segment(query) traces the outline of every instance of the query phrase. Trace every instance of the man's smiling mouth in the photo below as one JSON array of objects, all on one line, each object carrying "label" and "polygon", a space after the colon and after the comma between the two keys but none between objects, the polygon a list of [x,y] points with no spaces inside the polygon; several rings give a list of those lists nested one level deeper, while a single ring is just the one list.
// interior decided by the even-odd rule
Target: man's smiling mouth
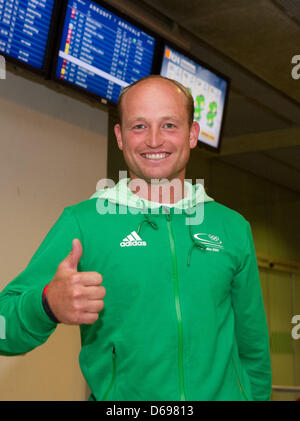
[{"label": "man's smiling mouth", "polygon": [[171,155],[171,153],[142,153],[141,156],[147,159],[152,160],[159,160],[164,159]]}]

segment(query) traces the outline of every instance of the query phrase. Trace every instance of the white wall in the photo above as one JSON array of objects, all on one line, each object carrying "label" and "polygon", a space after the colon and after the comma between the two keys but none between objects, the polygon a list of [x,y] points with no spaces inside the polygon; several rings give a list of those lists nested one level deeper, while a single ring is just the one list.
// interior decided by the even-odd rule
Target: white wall
[{"label": "white wall", "polygon": [[[0,80],[0,229],[1,236],[0,249],[0,291],[26,267],[33,254],[65,206],[68,206],[89,198],[96,188],[97,181],[106,175],[107,149],[107,130],[108,120],[107,113],[82,102],[51,90],[45,86],[8,72],[7,80]],[[55,332],[45,344],[24,356],[10,357],[0,357],[0,400],[86,400],[86,385],[78,365],[78,355],[80,348],[79,327],[59,325]]]}]

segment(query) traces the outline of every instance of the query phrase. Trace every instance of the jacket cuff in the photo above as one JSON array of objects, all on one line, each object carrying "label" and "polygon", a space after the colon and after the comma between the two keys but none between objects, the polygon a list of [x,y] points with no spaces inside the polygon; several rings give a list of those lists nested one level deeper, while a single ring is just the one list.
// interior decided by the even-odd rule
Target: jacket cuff
[{"label": "jacket cuff", "polygon": [[42,300],[43,286],[39,286],[38,288],[32,289],[23,294],[20,305],[20,310],[19,314],[21,318],[22,323],[27,331],[34,336],[42,337],[49,336],[58,324],[51,320],[45,311],[43,307]]},{"label": "jacket cuff", "polygon": [[52,321],[56,323],[60,323],[59,321],[54,314],[51,309],[48,302],[46,294],[47,290],[49,284],[47,284],[43,291],[42,296],[42,305],[44,310],[48,316]]}]

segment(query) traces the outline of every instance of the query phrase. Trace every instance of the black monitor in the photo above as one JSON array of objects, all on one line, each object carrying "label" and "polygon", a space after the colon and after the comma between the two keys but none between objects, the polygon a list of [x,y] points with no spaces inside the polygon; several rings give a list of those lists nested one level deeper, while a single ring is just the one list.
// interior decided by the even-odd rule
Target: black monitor
[{"label": "black monitor", "polygon": [[48,70],[49,59],[51,39],[51,34],[54,28],[54,16],[59,8],[60,0],[0,0],[0,54],[10,61],[14,63],[35,71],[39,73],[46,74]]},{"label": "black monitor", "polygon": [[220,148],[225,109],[229,87],[229,79],[217,71],[206,65],[190,55],[166,43],[164,46],[160,68],[160,75],[176,80],[189,89],[194,99],[195,110],[194,119],[199,122],[200,128],[200,132],[198,140],[198,146],[205,146],[212,150],[219,152]]},{"label": "black monitor", "polygon": [[153,65],[157,43],[156,37],[151,32],[101,1],[95,0],[66,0],[62,14],[62,21],[57,46],[52,77],[53,79],[99,99],[103,103],[116,104],[121,90],[131,83],[152,73]]}]

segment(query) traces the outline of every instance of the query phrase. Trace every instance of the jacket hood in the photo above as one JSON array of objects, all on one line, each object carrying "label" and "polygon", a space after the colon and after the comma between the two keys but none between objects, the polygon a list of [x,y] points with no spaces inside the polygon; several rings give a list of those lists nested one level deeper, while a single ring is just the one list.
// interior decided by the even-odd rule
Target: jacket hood
[{"label": "jacket hood", "polygon": [[[149,201],[136,195],[129,189],[128,184],[131,178],[123,178],[114,187],[98,190],[89,199],[98,198],[108,200],[112,203],[135,208],[142,209],[149,208],[153,209],[168,204],[163,204]],[[188,193],[186,197],[171,205],[173,207],[181,209],[189,209],[196,206],[198,204],[213,201],[215,200],[207,195],[202,184],[196,184],[192,185],[189,181],[185,181],[185,186]]]}]

